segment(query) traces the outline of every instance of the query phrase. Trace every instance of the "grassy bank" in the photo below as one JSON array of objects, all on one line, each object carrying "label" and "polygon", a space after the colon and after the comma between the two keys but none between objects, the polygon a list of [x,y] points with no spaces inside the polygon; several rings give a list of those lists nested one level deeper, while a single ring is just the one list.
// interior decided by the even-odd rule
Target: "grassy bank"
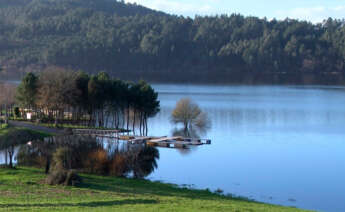
[{"label": "grassy bank", "polygon": [[21,167],[15,170],[7,169],[0,169],[0,210],[4,210],[19,211],[23,210],[46,211],[62,210],[75,211],[121,211],[126,212],[133,211],[137,212],[154,211],[208,211],[206,212],[216,211],[303,211],[297,209],[252,202],[244,200],[217,195],[207,191],[180,189],[171,185],[141,180],[107,177],[88,175],[82,175],[83,179],[83,183],[77,187],[49,186],[41,183],[45,176],[42,170],[31,168],[23,168]]},{"label": "grassy bank", "polygon": [[11,120],[28,124],[45,127],[57,129],[89,129],[108,130],[119,130],[123,132],[128,132],[128,130],[124,129],[109,128],[103,127],[96,127],[88,126],[77,124],[70,124],[66,123],[55,125],[57,124],[51,123],[40,123],[32,122],[24,119],[20,119],[13,118],[9,119]]},{"label": "grassy bank", "polygon": [[123,129],[110,128],[100,127],[95,127],[82,125],[74,124],[60,124],[56,126],[55,124],[43,123],[39,123],[35,125],[37,125],[52,128],[60,128],[81,129],[90,129],[107,130],[120,130],[124,132],[127,132],[127,130]]},{"label": "grassy bank", "polygon": [[53,136],[53,134],[37,130],[34,130],[23,127],[13,127],[6,124],[3,124],[1,128],[0,129],[0,138],[1,136],[5,136],[9,133],[11,129],[20,130],[24,131],[29,132],[34,135],[38,137],[36,138],[42,138],[49,137]]}]

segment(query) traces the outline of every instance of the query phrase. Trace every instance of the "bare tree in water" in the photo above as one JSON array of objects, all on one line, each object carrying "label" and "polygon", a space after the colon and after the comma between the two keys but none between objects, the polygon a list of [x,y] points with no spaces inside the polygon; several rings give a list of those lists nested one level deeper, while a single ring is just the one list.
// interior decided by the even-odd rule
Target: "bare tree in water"
[{"label": "bare tree in water", "polygon": [[177,102],[176,106],[172,113],[171,117],[171,121],[176,124],[183,124],[184,128],[184,131],[187,132],[193,129],[194,128],[196,128],[200,130],[205,130],[209,128],[210,126],[210,122],[207,116],[207,114],[202,111],[198,105],[189,99],[187,98],[183,98]]}]

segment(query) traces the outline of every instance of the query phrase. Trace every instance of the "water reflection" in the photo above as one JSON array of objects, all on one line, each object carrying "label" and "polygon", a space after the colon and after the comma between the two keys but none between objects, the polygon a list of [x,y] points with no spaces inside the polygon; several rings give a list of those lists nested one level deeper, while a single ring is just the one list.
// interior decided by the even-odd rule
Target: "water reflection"
[{"label": "water reflection", "polygon": [[190,138],[200,138],[200,134],[197,130],[193,129],[189,129],[185,130],[186,129],[181,129],[175,128],[174,130],[173,128],[172,135],[175,136],[180,136]]},{"label": "water reflection", "polygon": [[46,169],[47,174],[50,171],[51,167],[52,156],[56,150],[62,147],[67,148],[71,154],[68,159],[68,167],[85,173],[116,176],[143,178],[152,173],[157,167],[157,161],[159,158],[159,151],[155,147],[147,146],[144,144],[131,144],[125,141],[113,140],[89,136],[83,136],[72,135],[68,136],[60,136],[47,139],[44,141],[35,141],[30,145],[24,145],[20,147],[17,157],[17,161],[19,165],[28,166],[32,166]]},{"label": "water reflection", "polygon": [[[190,98],[198,104],[209,116],[212,122],[212,128],[203,137],[212,139],[212,145],[199,147],[191,154],[184,154],[168,149],[160,149],[161,157],[158,170],[151,174],[150,179],[179,184],[195,184],[195,188],[208,188],[215,190],[220,187],[224,192],[254,198],[255,200],[284,205],[294,205],[298,207],[328,211],[345,211],[343,200],[345,193],[344,181],[345,171],[338,167],[344,167],[344,153],[345,99],[344,90],[321,89],[308,87],[304,88],[269,86],[214,86],[156,85],[161,103],[161,112],[150,122],[150,135],[167,135],[174,134],[175,125],[168,120],[178,99],[185,98]],[[295,198],[296,202],[287,201]]]}]

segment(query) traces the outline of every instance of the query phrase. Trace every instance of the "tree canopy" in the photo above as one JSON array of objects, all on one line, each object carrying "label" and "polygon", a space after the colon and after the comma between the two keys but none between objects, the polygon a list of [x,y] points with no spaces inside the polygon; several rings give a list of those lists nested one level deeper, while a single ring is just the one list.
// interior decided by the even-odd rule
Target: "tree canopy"
[{"label": "tree canopy", "polygon": [[135,129],[139,129],[140,134],[147,134],[147,120],[151,117],[155,116],[160,110],[160,103],[158,99],[158,94],[149,84],[144,81],[139,81],[138,83],[128,82],[110,77],[107,73],[101,72],[96,75],[89,75],[83,72],[77,72],[56,68],[41,73],[37,76],[32,73],[28,73],[23,79],[17,90],[17,102],[21,107],[23,114],[27,111],[31,112],[36,120],[48,123],[52,121],[57,125],[61,122],[71,123],[75,123],[92,127],[117,128],[117,129],[126,127],[129,131],[130,124],[135,134]]},{"label": "tree canopy", "polygon": [[186,132],[190,130],[193,130],[193,126],[194,127],[202,131],[207,129],[210,127],[210,123],[206,113],[202,111],[198,105],[190,99],[188,98],[184,98],[182,99],[181,99],[177,102],[176,106],[172,112],[171,117],[171,121],[176,124],[183,124],[185,133]]}]

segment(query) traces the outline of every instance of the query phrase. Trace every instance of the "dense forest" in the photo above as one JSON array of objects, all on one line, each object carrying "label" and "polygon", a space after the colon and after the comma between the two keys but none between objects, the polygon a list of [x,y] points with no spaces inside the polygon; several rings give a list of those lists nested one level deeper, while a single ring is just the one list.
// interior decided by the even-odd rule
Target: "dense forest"
[{"label": "dense forest", "polygon": [[123,78],[168,81],[254,83],[312,83],[337,84],[345,82],[345,21],[328,19],[318,24],[288,19],[281,21],[247,17],[237,14],[205,17],[197,16],[192,18],[170,15],[134,4],[111,0],[0,0],[0,65],[9,73],[40,71],[51,66],[55,66],[94,73],[105,71],[113,76]]}]

